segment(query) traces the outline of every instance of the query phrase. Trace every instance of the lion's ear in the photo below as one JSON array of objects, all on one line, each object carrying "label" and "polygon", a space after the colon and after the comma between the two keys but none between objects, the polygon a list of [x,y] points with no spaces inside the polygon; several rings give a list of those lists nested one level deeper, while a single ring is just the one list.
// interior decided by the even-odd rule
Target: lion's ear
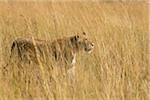
[{"label": "lion's ear", "polygon": [[83,35],[86,35],[85,31],[84,33],[83,31]]}]

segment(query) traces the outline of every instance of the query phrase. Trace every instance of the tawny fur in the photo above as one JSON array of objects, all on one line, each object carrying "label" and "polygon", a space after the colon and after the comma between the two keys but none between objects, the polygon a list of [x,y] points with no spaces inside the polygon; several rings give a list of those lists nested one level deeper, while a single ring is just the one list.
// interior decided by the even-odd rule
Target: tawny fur
[{"label": "tawny fur", "polygon": [[75,62],[75,57],[78,52],[81,51],[91,52],[94,47],[93,43],[86,38],[85,33],[82,35],[76,35],[59,39],[57,39],[53,41],[49,41],[36,39],[22,38],[17,38],[17,39],[13,41],[13,43],[11,47],[11,59],[13,59],[13,56],[17,57],[19,61],[23,62],[36,63],[38,64],[40,60],[41,61],[47,61],[48,59],[52,59],[56,61],[56,62],[60,62],[70,66],[72,66],[74,65],[76,61]]}]

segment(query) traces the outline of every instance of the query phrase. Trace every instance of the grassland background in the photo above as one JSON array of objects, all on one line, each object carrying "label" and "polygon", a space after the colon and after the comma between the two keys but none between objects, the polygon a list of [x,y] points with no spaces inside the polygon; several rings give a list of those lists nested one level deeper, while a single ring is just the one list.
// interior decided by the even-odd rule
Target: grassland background
[{"label": "grassland background", "polygon": [[[8,61],[10,53],[10,47],[13,40],[17,37],[28,37],[33,36],[37,38],[44,39],[51,39],[72,35],[78,32],[80,33],[84,31],[88,33],[88,35],[95,43],[95,48],[92,54],[88,55],[85,53],[80,53],[77,58],[76,71],[76,83],[74,86],[75,91],[69,91],[69,85],[62,86],[59,82],[56,85],[57,90],[53,93],[51,93],[50,84],[46,89],[46,95],[43,94],[44,89],[40,87],[46,84],[42,84],[39,88],[36,83],[23,83],[14,78],[13,82],[10,82],[9,78],[4,80],[1,74],[0,76],[0,100],[11,99],[21,99],[43,99],[50,98],[48,99],[69,100],[137,100],[148,100],[149,87],[148,78],[149,73],[148,58],[148,4],[144,2],[113,2],[109,3],[103,2],[73,2],[28,2],[10,2],[6,3],[2,2],[0,4],[0,35],[1,43],[0,54],[1,72],[2,74],[2,66]],[[32,80],[31,76],[36,76],[35,72],[31,70],[38,68],[37,66],[32,67],[24,66],[24,70],[28,73],[23,74],[22,80],[30,79]],[[9,71],[9,73],[13,73],[17,72],[14,65],[14,69]],[[67,96],[69,95],[66,93],[73,94],[73,96]],[[9,67],[13,66],[12,64]]]}]

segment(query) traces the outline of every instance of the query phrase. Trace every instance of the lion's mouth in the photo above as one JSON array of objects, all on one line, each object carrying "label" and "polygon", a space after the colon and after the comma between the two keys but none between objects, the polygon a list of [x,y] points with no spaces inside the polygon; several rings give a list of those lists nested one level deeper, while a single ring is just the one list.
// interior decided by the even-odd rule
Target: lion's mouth
[{"label": "lion's mouth", "polygon": [[86,51],[87,53],[91,53],[93,50],[93,48],[88,48],[90,49],[86,49]]},{"label": "lion's mouth", "polygon": [[91,49],[87,52],[90,54],[93,50],[94,49]]}]

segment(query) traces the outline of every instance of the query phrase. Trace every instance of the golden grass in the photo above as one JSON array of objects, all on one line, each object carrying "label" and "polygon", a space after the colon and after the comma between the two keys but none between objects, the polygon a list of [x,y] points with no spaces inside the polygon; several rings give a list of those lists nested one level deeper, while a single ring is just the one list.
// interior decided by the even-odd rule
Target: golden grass
[{"label": "golden grass", "polygon": [[[148,100],[148,92],[149,87],[148,80],[149,71],[148,66],[148,4],[143,2],[123,2],[125,3],[115,2],[108,3],[102,2],[53,2],[55,3],[47,2],[41,2],[37,3],[33,2],[21,2],[23,3],[15,2],[4,3],[0,2],[0,29],[1,43],[0,54],[1,72],[2,74],[2,69],[6,62],[8,62],[9,57],[10,53],[10,47],[13,40],[17,37],[24,37],[33,36],[37,38],[48,39],[58,38],[63,36],[67,36],[78,32],[80,33],[84,31],[88,33],[89,37],[95,42],[95,47],[94,51],[90,56],[85,53],[80,53],[77,58],[76,69],[76,83],[72,88],[67,84],[65,78],[60,78],[54,77],[55,81],[48,82],[49,78],[49,71],[46,66],[42,65],[40,69],[38,66],[22,66],[10,65],[9,75],[4,78],[0,74],[0,99],[2,100],[6,99],[17,100],[24,99],[28,100],[47,99],[54,100],[52,99],[63,100],[134,100]],[[23,69],[19,69],[20,66]]]}]

